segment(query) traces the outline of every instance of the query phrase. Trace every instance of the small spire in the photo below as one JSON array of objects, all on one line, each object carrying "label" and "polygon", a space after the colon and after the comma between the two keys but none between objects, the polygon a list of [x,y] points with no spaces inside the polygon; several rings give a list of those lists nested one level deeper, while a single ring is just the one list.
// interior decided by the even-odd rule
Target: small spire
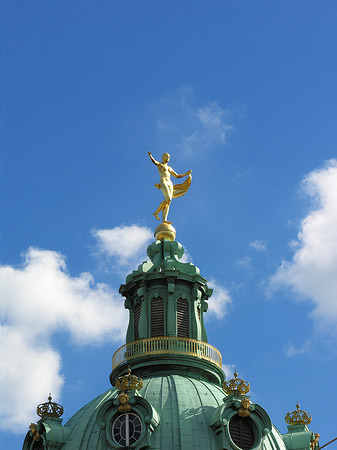
[{"label": "small spire", "polygon": [[38,405],[37,408],[37,413],[41,418],[50,417],[58,418],[62,416],[63,412],[63,406],[54,402],[52,402],[52,398],[51,393],[49,393],[48,400],[49,401]]},{"label": "small spire", "polygon": [[300,410],[300,405],[298,401],[297,402],[295,411],[289,412],[286,414],[285,419],[286,423],[290,425],[298,425],[302,424],[306,425],[310,424],[312,420],[312,416],[307,412],[303,410]]},{"label": "small spire", "polygon": [[232,379],[224,383],[222,387],[225,393],[229,395],[233,394],[236,395],[244,395],[248,393],[250,389],[250,384],[246,381],[242,379],[238,378],[237,379],[238,375],[237,370],[235,370],[234,375],[234,379]]}]

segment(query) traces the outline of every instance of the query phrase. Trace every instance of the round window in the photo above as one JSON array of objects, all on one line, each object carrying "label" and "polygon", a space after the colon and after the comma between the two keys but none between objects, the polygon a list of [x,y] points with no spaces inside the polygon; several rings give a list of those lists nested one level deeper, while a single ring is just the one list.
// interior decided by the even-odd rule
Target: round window
[{"label": "round window", "polygon": [[112,426],[112,435],[115,443],[121,446],[126,446],[131,445],[137,441],[140,438],[142,430],[142,423],[140,419],[136,414],[131,413],[127,413],[117,417]]},{"label": "round window", "polygon": [[249,417],[242,417],[238,415],[234,415],[231,419],[229,423],[229,430],[231,438],[236,445],[240,448],[244,450],[249,450],[253,447],[254,443],[255,436],[254,431],[254,425],[252,419]]}]

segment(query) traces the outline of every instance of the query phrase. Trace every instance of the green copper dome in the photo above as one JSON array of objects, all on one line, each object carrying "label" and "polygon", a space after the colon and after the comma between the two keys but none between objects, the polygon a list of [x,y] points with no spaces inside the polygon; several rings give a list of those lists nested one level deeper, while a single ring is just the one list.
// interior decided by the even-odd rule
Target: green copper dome
[{"label": "green copper dome", "polygon": [[[217,450],[222,448],[223,437],[219,431],[211,427],[212,413],[224,405],[223,400],[225,395],[220,386],[200,379],[175,374],[171,375],[159,375],[143,379],[143,388],[135,394],[148,402],[157,413],[157,419],[159,423],[149,435],[144,437],[148,442],[142,442],[135,448],[166,449],[188,449]],[[99,426],[100,412],[105,405],[113,405],[113,400],[117,398],[117,390],[112,388],[95,399],[76,413],[65,426],[71,431],[67,442],[62,449],[67,450],[86,450],[111,448],[106,446],[106,434],[112,433],[109,424]],[[274,427],[271,432],[262,438],[265,450],[277,449],[281,450],[286,449],[281,436]],[[259,435],[257,432],[256,441],[254,447],[260,447],[258,440]],[[233,442],[233,449],[237,448]]]},{"label": "green copper dome", "polygon": [[[147,250],[150,261],[144,262],[128,276],[119,291],[125,298],[125,306],[129,311],[129,322],[125,344],[114,353],[110,381],[113,387],[82,408],[63,426],[59,414],[52,415],[53,411],[49,404],[42,408],[45,412],[39,423],[31,425],[31,432],[26,435],[23,450],[61,449],[66,450],[110,450],[114,449],[157,450],[306,450],[314,437],[308,429],[298,430],[298,425],[290,425],[284,439],[279,433],[262,407],[253,403],[247,395],[249,384],[237,378],[225,383],[220,352],[208,343],[203,317],[208,307],[208,300],[212,294],[198,268],[192,264],[179,261],[184,253],[182,245],[175,241],[164,240],[152,243]],[[315,444],[310,450],[317,450]]]}]

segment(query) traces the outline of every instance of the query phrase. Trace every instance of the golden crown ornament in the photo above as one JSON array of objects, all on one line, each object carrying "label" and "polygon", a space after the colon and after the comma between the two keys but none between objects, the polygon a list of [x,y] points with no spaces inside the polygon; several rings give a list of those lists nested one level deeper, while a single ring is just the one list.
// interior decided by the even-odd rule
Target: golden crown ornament
[{"label": "golden crown ornament", "polygon": [[236,395],[244,395],[248,393],[250,389],[250,384],[246,381],[242,379],[238,378],[237,379],[238,375],[236,371],[234,373],[234,379],[232,379],[224,383],[222,387],[225,393],[229,395],[233,394]]},{"label": "golden crown ornament", "polygon": [[141,389],[143,385],[143,381],[142,379],[135,376],[136,375],[131,375],[131,369],[127,369],[127,374],[119,377],[116,382],[115,387],[116,387],[118,391],[137,390]]},{"label": "golden crown ornament", "polygon": [[312,420],[312,416],[307,412],[303,410],[299,410],[300,406],[297,402],[296,409],[297,410],[290,412],[289,411],[285,417],[285,419],[286,423],[290,425],[297,425],[302,424],[306,425],[310,424]]},{"label": "golden crown ornament", "polygon": [[58,418],[62,416],[63,412],[63,407],[60,405],[56,403],[51,401],[52,399],[51,394],[49,394],[48,401],[37,406],[37,415],[41,417],[42,418],[47,417],[51,417]]}]

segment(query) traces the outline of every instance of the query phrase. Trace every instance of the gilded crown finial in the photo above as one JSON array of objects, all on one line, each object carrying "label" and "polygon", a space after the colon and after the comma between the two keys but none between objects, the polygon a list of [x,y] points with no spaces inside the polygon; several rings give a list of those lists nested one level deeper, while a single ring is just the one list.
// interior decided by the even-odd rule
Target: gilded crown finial
[{"label": "gilded crown finial", "polygon": [[302,424],[306,425],[310,424],[312,420],[312,416],[307,412],[303,410],[300,410],[300,406],[298,402],[298,400],[296,406],[296,411],[289,412],[286,414],[285,419],[286,423],[290,425],[298,425]]},{"label": "gilded crown finial", "polygon": [[242,379],[238,378],[237,379],[238,375],[237,370],[235,370],[234,375],[234,379],[232,379],[224,383],[222,387],[225,393],[229,395],[233,394],[236,395],[244,395],[248,393],[250,389],[250,384],[246,381]]},{"label": "gilded crown finial", "polygon": [[41,418],[50,417],[58,418],[62,416],[63,412],[63,407],[59,404],[52,402],[52,398],[51,393],[49,393],[48,400],[48,402],[42,403],[37,406],[37,413]]},{"label": "gilded crown finial", "polygon": [[143,385],[143,381],[142,379],[135,376],[136,375],[131,375],[131,369],[129,368],[126,375],[120,376],[117,380],[115,386],[119,392],[120,391],[137,390],[141,389]]}]

